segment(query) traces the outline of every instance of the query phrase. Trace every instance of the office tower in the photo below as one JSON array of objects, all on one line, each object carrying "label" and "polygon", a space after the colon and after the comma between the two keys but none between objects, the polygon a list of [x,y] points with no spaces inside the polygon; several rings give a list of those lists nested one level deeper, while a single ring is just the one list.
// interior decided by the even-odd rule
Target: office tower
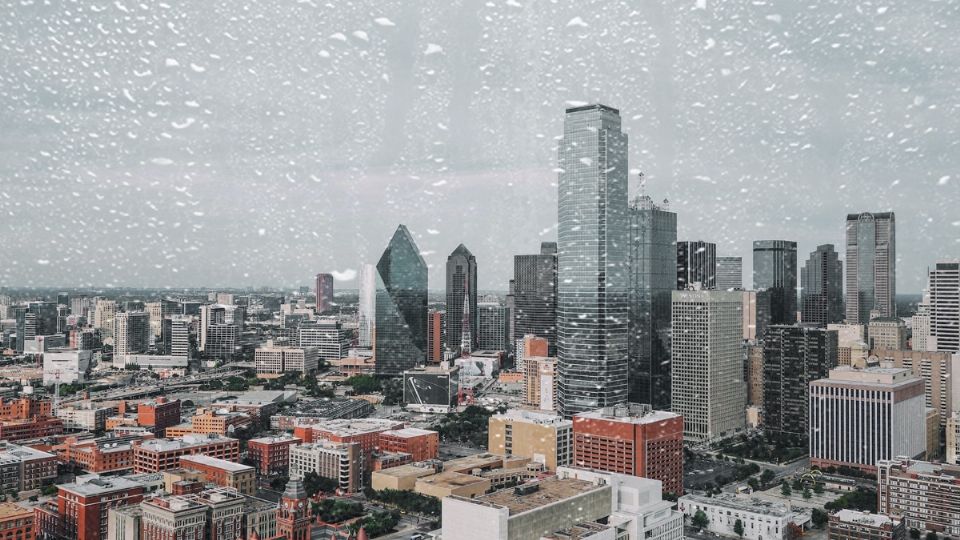
[{"label": "office tower", "polygon": [[797,316],[797,253],[796,242],[780,240],[761,240],[753,242],[753,282],[755,290],[769,290],[771,294],[771,324],[795,324]]},{"label": "office tower", "polygon": [[806,324],[814,324],[820,327],[824,327],[828,324],[841,322],[844,317],[843,302],[843,276],[842,263],[832,244],[825,244],[817,247],[816,251],[812,252],[801,270],[801,321]]},{"label": "office tower", "polygon": [[512,347],[516,340],[514,328],[515,306],[515,279],[510,279],[508,283],[508,292],[505,298],[505,305],[507,309],[509,325],[508,326],[508,335],[507,337],[509,346]]},{"label": "office tower", "polygon": [[[155,350],[159,355],[171,355],[172,341],[172,320],[169,318],[164,318],[159,321],[159,332],[156,337]],[[150,322],[151,326],[151,331],[155,326],[155,322],[151,314]]]},{"label": "office tower", "polygon": [[726,436],[745,427],[745,415],[747,388],[743,378],[742,321],[742,294],[738,291],[673,291],[672,296],[672,370],[671,377],[672,411],[684,417],[684,439],[697,442]]},{"label": "office tower", "polygon": [[206,516],[206,506],[182,497],[153,497],[142,502],[140,506],[142,510],[142,528],[140,540],[196,539],[204,538],[207,523]]},{"label": "office tower", "polygon": [[916,529],[920,531],[936,531],[947,537],[960,537],[960,473],[960,467],[910,459],[901,457],[897,457],[878,462],[878,512],[904,521],[907,529]]},{"label": "office tower", "polygon": [[171,319],[166,319],[170,321],[170,331],[169,350],[166,354],[179,357],[190,357],[190,321],[188,317],[176,316]]},{"label": "office tower", "polygon": [[841,366],[830,371],[828,378],[810,382],[809,431],[810,464],[821,468],[846,466],[874,472],[878,461],[903,456],[916,457],[926,451],[926,411],[924,395],[924,382],[906,369],[872,367],[864,369]]},{"label": "office tower", "polygon": [[149,349],[151,332],[149,314],[143,311],[117,313],[114,318],[114,357],[121,357],[129,355],[146,353]]},{"label": "office tower", "polygon": [[892,212],[874,213],[848,214],[846,218],[846,322],[854,324],[867,324],[871,318],[896,316],[896,279],[895,214]]},{"label": "office tower", "polygon": [[960,356],[949,352],[878,349],[871,352],[881,367],[889,367],[910,369],[914,375],[923,379],[925,387],[925,406],[938,412],[941,429],[946,426],[946,421],[954,409],[960,405],[960,391],[955,395],[954,386],[956,377],[960,377]]},{"label": "office tower", "polygon": [[853,365],[855,360],[861,360],[867,358],[862,354],[867,351],[866,336],[866,326],[858,324],[838,324],[828,324],[827,329],[838,331],[838,365]]},{"label": "office tower", "polygon": [[945,424],[946,432],[945,443],[946,441],[946,461],[951,464],[956,465],[960,465],[960,410],[954,410],[947,419]]},{"label": "office tower", "polygon": [[103,337],[112,337],[114,324],[113,320],[117,310],[117,306],[115,301],[102,299],[98,298],[95,303],[94,320],[94,326],[101,330]]},{"label": "office tower", "polygon": [[747,350],[746,356],[745,377],[747,384],[747,402],[748,406],[762,407],[764,399],[764,348],[763,344],[749,344],[745,346]]},{"label": "office tower", "polygon": [[557,362],[555,357],[529,356],[525,360],[523,369],[524,377],[524,403],[544,411],[555,411],[557,407],[557,392],[558,380],[556,370]]},{"label": "office tower", "polygon": [[911,317],[910,326],[912,334],[910,341],[912,350],[919,351],[924,351],[928,350],[929,339],[931,328],[931,324],[930,303],[929,294],[925,294],[922,300],[917,306],[917,312]]},{"label": "office tower", "polygon": [[411,234],[404,225],[399,225],[377,265],[377,278],[374,355],[377,375],[399,376],[406,370],[424,362],[427,348],[426,337],[427,295],[427,267]]},{"label": "office tower", "polygon": [[478,326],[477,345],[479,350],[507,351],[508,347],[507,341],[509,321],[507,308],[499,303],[486,302],[478,304],[478,311],[475,318]]},{"label": "office tower", "polygon": [[766,289],[761,291],[741,291],[742,297],[743,321],[743,341],[755,342],[764,336],[767,327],[771,324],[772,293]]},{"label": "office tower", "polygon": [[629,300],[628,293],[629,250],[627,245],[629,220],[627,201],[627,135],[621,132],[619,111],[602,105],[567,108],[564,126],[564,134],[558,149],[559,172],[557,316],[559,388],[559,402],[562,414],[567,417],[579,412],[624,402],[627,398],[628,354],[627,345]]},{"label": "office tower", "polygon": [[955,261],[939,261],[929,273],[930,317],[929,339],[927,345],[928,349],[955,353],[960,351],[960,262]]},{"label": "office tower", "polygon": [[742,257],[725,256],[727,257],[716,257],[716,290],[730,290],[743,289],[742,278]]},{"label": "office tower", "polygon": [[517,370],[522,372],[524,369],[525,359],[528,357],[549,357],[550,345],[547,339],[530,334],[529,333],[516,341],[516,366]]},{"label": "office tower", "polygon": [[314,288],[316,300],[316,312],[318,315],[328,312],[333,308],[334,298],[334,278],[332,274],[326,273],[320,273],[315,276],[315,286]]},{"label": "office tower", "polygon": [[837,332],[824,329],[802,326],[772,325],[767,328],[763,343],[763,421],[765,431],[777,435],[791,435],[805,437],[808,429],[809,382],[828,377],[829,370],[837,366]]},{"label": "office tower", "polygon": [[711,289],[716,289],[716,275],[717,271],[716,254],[716,244],[702,241],[678,241],[676,245],[676,290],[686,290],[690,288]]},{"label": "office tower", "polygon": [[572,422],[557,415],[550,413],[517,409],[510,409],[505,412],[491,416],[488,422],[488,452],[500,455],[525,457],[543,464],[548,471],[556,471],[557,467],[570,465],[573,459]]},{"label": "office tower", "polygon": [[461,243],[448,257],[446,265],[446,316],[447,326],[445,334],[445,345],[447,350],[456,352],[461,350],[463,331],[463,325],[468,323],[471,337],[470,349],[476,348],[477,324],[476,318],[477,310],[477,265],[475,256]]},{"label": "office tower", "polygon": [[289,448],[289,477],[295,479],[302,479],[308,474],[313,473],[322,478],[336,480],[338,489],[344,493],[354,493],[362,488],[363,478],[363,458],[359,443],[336,443],[328,441],[319,441],[314,443],[300,444]]},{"label": "office tower", "polygon": [[51,302],[30,302],[25,306],[18,306],[16,310],[17,352],[23,352],[25,343],[38,337],[57,334],[59,329],[59,315],[56,303]]},{"label": "office tower", "polygon": [[[90,314],[91,304],[92,306],[91,298],[84,296],[72,296],[70,299],[70,313],[88,320],[91,319]],[[1,311],[0,315],[2,315]]]},{"label": "office tower", "polygon": [[376,281],[377,277],[376,266],[369,264],[363,264],[360,268],[358,298],[358,346],[366,348],[373,347],[374,339],[376,307]]},{"label": "office tower", "polygon": [[304,322],[299,325],[297,343],[300,348],[315,348],[319,358],[324,361],[338,360],[348,356],[349,346],[349,338],[348,331],[338,319],[331,317],[324,317],[312,322]]},{"label": "office tower", "polygon": [[681,495],[683,491],[683,454],[684,418],[675,413],[652,410],[648,404],[625,403],[611,407],[580,413],[573,417],[574,466],[586,469],[640,476],[661,481],[666,492]]},{"label": "office tower", "polygon": [[443,334],[445,314],[443,310],[432,309],[428,311],[427,320],[427,364],[438,364],[444,360]]},{"label": "office tower", "polygon": [[677,254],[677,215],[665,207],[656,206],[649,196],[641,196],[634,200],[630,208],[629,248],[630,252],[630,296],[629,319],[629,399],[634,402],[651,404],[655,409],[670,409],[670,314],[671,294],[676,286]]},{"label": "office tower", "polygon": [[514,260],[514,278],[511,282],[512,286],[513,307],[512,311],[513,323],[510,331],[515,340],[527,335],[534,335],[544,338],[549,342],[549,355],[556,355],[557,338],[557,244],[553,242],[542,242],[539,254],[527,255],[515,255]]},{"label": "office tower", "polygon": [[203,305],[200,309],[200,321],[198,333],[198,347],[201,352],[205,352],[207,347],[208,333],[213,325],[222,325],[226,324],[226,311],[225,306],[214,304],[212,305]]},{"label": "office tower", "polygon": [[895,317],[879,317],[871,320],[867,326],[867,342],[870,350],[877,349],[888,349],[899,350],[906,349],[907,341],[907,329],[903,320]]}]

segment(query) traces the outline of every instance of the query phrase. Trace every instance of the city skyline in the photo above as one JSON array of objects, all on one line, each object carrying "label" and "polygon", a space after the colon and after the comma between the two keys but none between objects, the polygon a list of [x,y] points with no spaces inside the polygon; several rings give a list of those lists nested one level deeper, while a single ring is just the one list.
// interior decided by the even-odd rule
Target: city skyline
[{"label": "city skyline", "polygon": [[[217,10],[188,5],[152,11],[149,23],[113,7],[67,16],[62,5],[31,5],[0,31],[0,41],[14,35],[33,35],[36,47],[10,48],[0,120],[8,129],[0,174],[0,227],[9,232],[3,250],[12,263],[0,270],[0,284],[30,286],[294,286],[321,271],[348,278],[375,259],[397,223],[407,224],[425,255],[433,290],[441,287],[444,257],[462,241],[484,268],[479,288],[505,290],[514,254],[534,252],[541,241],[555,241],[555,150],[563,106],[599,101],[624,111],[624,130],[632,139],[629,168],[645,173],[653,200],[669,199],[678,215],[678,236],[716,242],[720,254],[744,257],[743,268],[752,268],[749,245],[755,239],[780,238],[798,242],[798,253],[809,253],[821,244],[843,245],[843,216],[848,213],[896,211],[900,236],[898,291],[918,293],[924,286],[927,266],[956,255],[957,223],[949,202],[957,192],[958,153],[952,150],[960,122],[951,93],[957,76],[940,68],[958,53],[950,27],[930,23],[953,16],[937,3],[865,12],[843,2],[808,11],[783,1],[760,5],[702,2],[589,9],[585,5],[506,6],[447,11],[420,5],[355,4],[338,10],[298,3],[283,11],[255,5],[227,28],[215,27]],[[84,71],[55,75],[35,69],[53,57],[89,63]],[[89,48],[82,41],[57,44],[58,23],[67,20],[78,35],[108,35]],[[277,27],[292,37],[295,53],[277,58],[261,40],[278,38]],[[919,56],[886,45],[922,34],[929,49]],[[144,52],[110,57],[111,49]],[[339,280],[338,288],[355,287],[355,280]],[[84,103],[100,103],[90,115]]]}]

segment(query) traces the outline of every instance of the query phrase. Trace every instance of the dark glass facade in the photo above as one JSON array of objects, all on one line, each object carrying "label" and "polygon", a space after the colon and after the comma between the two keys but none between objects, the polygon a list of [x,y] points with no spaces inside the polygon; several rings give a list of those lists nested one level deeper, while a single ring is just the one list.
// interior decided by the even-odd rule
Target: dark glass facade
[{"label": "dark glass facade", "polygon": [[846,219],[846,321],[852,324],[867,324],[874,315],[878,317],[896,317],[895,267],[896,263],[895,234],[895,215],[891,212],[886,213],[871,213],[849,214]]},{"label": "dark glass facade", "polygon": [[806,324],[814,324],[824,328],[827,324],[840,322],[844,319],[843,300],[843,280],[842,263],[832,244],[817,246],[817,251],[812,252],[801,271],[801,320]]},{"label": "dark glass facade", "polygon": [[635,199],[630,208],[630,275],[629,378],[629,398],[631,402],[651,404],[656,410],[670,410],[670,342],[671,294],[676,285],[677,249],[677,218],[676,214],[658,206],[647,196]]},{"label": "dark glass facade", "polygon": [[400,376],[403,371],[423,363],[426,356],[427,342],[427,267],[412,236],[404,225],[400,225],[377,264],[375,330],[375,368],[378,375]]},{"label": "dark glass facade", "polygon": [[771,324],[795,324],[797,316],[797,292],[798,274],[797,251],[796,242],[780,240],[760,240],[753,243],[753,279],[754,289],[761,290],[769,290],[771,294]]},{"label": "dark glass facade", "polygon": [[830,369],[837,366],[838,335],[836,331],[796,325],[774,325],[767,328],[763,341],[764,355],[763,371],[764,407],[764,427],[768,432],[780,434],[807,435],[808,429],[809,382],[828,377]]},{"label": "dark glass facade", "polygon": [[701,289],[716,290],[716,274],[717,270],[716,255],[716,244],[702,241],[682,241],[676,243],[676,290],[686,290],[697,283]]},{"label": "dark glass facade", "polygon": [[558,326],[558,399],[561,413],[568,417],[576,413],[625,402],[627,398],[628,364],[628,200],[627,136],[622,132],[619,111],[602,105],[567,108],[563,134],[558,151],[559,165],[557,322]]},{"label": "dark glass facade", "polygon": [[445,333],[445,346],[448,351],[459,352],[461,348],[463,329],[464,301],[468,297],[469,307],[468,314],[471,339],[470,350],[474,349],[477,344],[478,329],[477,320],[477,265],[475,256],[461,243],[448,257],[446,265],[446,312],[445,321],[447,325]]},{"label": "dark glass facade", "polygon": [[553,242],[543,242],[539,254],[525,255],[515,255],[514,260],[514,274],[512,294],[513,329],[511,333],[515,339],[521,339],[526,335],[534,335],[547,339],[550,356],[556,356],[557,339],[557,244]]}]

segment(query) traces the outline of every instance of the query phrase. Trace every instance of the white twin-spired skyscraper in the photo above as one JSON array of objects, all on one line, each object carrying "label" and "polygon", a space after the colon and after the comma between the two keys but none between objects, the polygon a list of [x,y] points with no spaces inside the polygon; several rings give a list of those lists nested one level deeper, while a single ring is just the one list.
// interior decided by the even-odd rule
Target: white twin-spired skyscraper
[{"label": "white twin-spired skyscraper", "polygon": [[598,104],[566,109],[563,135],[558,152],[559,168],[557,324],[559,386],[558,390],[559,406],[563,416],[627,401],[628,384],[628,227],[628,136],[621,131],[621,119],[618,110]]}]

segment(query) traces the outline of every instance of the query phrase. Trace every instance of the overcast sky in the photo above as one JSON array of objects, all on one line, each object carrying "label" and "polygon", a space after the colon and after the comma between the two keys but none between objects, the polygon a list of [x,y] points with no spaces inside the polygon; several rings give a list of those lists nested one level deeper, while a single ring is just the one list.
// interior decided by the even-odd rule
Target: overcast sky
[{"label": "overcast sky", "polygon": [[846,212],[894,210],[897,214],[898,292],[920,292],[926,268],[939,258],[960,256],[960,8],[957,1],[831,2],[678,0],[589,1],[264,1],[214,0],[169,2],[0,0],[0,286],[227,286],[307,284],[316,272],[333,271],[348,289],[361,262],[375,263],[399,222],[408,225],[431,268],[430,288],[442,289],[445,257],[462,241],[477,256],[481,289],[506,289],[514,254],[535,252],[556,234],[556,146],[566,105],[598,101],[620,109],[630,141],[630,168],[646,173],[649,195],[668,200],[678,215],[679,237],[717,242],[719,255],[743,255],[748,285],[752,239],[796,239],[802,261],[820,243],[835,243],[840,253]]}]

